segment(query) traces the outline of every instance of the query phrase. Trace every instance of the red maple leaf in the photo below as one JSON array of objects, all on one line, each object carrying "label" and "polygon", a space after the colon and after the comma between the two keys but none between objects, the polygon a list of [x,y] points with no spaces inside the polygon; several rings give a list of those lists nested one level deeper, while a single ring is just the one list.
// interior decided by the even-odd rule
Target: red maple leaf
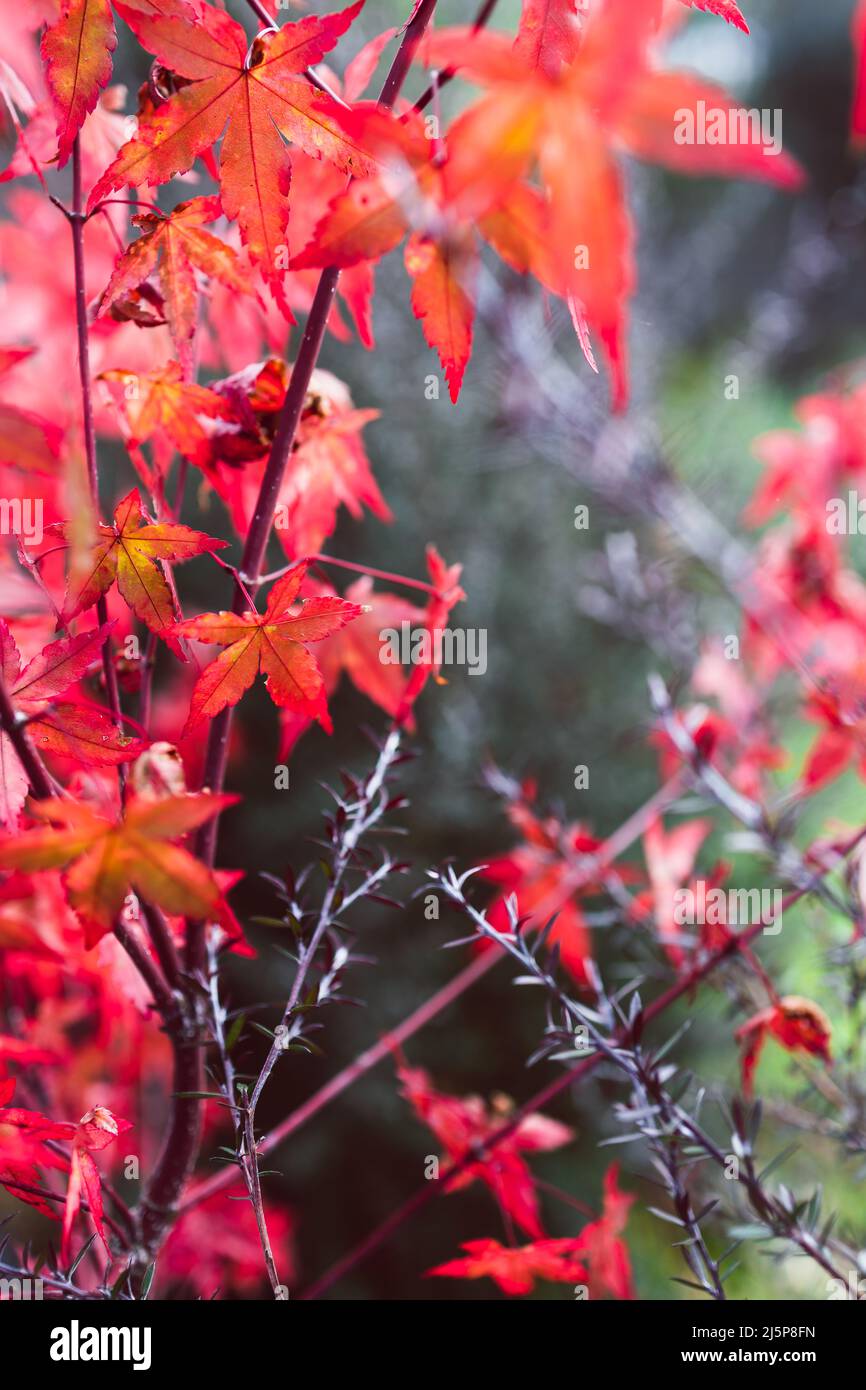
[{"label": "red maple leaf", "polygon": [[47,79],[57,118],[58,166],[62,168],[70,156],[74,140],[87,116],[96,106],[101,89],[107,85],[112,71],[112,55],[117,43],[109,0],[62,0],[58,20],[45,30],[42,41],[42,53]]},{"label": "red maple leaf", "polygon": [[[524,1118],[510,1135],[469,1167],[450,1185],[449,1190],[457,1190],[479,1179],[488,1187],[502,1208],[521,1228],[534,1237],[543,1237],[538,1200],[531,1172],[522,1155],[526,1152],[543,1152],[561,1147],[574,1137],[573,1131],[559,1122],[539,1113]],[[506,1122],[511,1108],[510,1098],[498,1096],[489,1110],[480,1096],[457,1097],[435,1090],[426,1070],[399,1064],[398,1073],[404,1095],[421,1119],[433,1132],[453,1162],[463,1159],[475,1149],[483,1151],[484,1141]]]},{"label": "red maple leaf", "polygon": [[129,797],[120,818],[112,818],[84,802],[59,797],[30,803],[30,815],[44,824],[7,839],[0,845],[0,868],[14,868],[29,872],[63,868],[69,901],[84,925],[87,948],[94,946],[113,927],[131,890],[169,913],[224,921],[232,935],[237,928],[213,872],[174,841],[202,824],[239,799],[233,796],[204,793],[165,797],[159,800]]},{"label": "red maple leaf", "polygon": [[455,65],[471,80],[491,89],[464,117],[467,129],[497,132],[483,170],[473,168],[476,196],[536,167],[545,197],[544,273],[555,275],[558,292],[571,299],[601,340],[612,373],[615,406],[623,407],[628,393],[625,354],[626,304],[634,288],[633,239],[617,155],[622,146],[638,156],[686,173],[711,173],[758,178],[792,189],[803,181],[798,165],[783,151],[767,158],[762,143],[751,141],[711,145],[698,139],[674,139],[679,114],[697,112],[699,102],[727,118],[736,105],[724,90],[686,74],[659,71],[650,60],[661,11],[659,0],[599,0],[579,37],[550,44],[543,65],[536,61],[531,43],[515,48],[506,34],[447,28],[426,35],[418,58],[436,69]]},{"label": "red maple leaf", "polygon": [[507,1247],[492,1238],[462,1242],[461,1248],[468,1253],[463,1257],[445,1263],[427,1271],[428,1276],[468,1279],[492,1278],[505,1294],[517,1296],[532,1292],[537,1279],[577,1284],[585,1282],[586,1268],[582,1260],[575,1256],[573,1239],[542,1239],[521,1247]]},{"label": "red maple leaf", "polygon": [[862,146],[866,140],[866,0],[859,0],[852,18],[852,37],[854,48],[855,65],[854,82],[854,99],[852,111],[852,138],[858,146]]},{"label": "red maple leaf", "polygon": [[51,1121],[42,1116],[30,1114],[23,1125],[37,1141],[64,1141],[72,1143],[66,1199],[64,1207],[61,1262],[68,1265],[71,1255],[71,1241],[73,1225],[81,1207],[82,1197],[86,1197],[91,1218],[107,1251],[111,1255],[105,1230],[100,1175],[92,1154],[104,1149],[132,1127],[130,1123],[117,1117],[106,1107],[97,1105],[84,1114],[77,1124]]},{"label": "red maple leaf", "polygon": [[[109,633],[110,624],[50,643],[22,669],[20,654],[8,625],[0,618],[0,662],[9,697],[28,722],[28,737],[40,749],[74,759],[85,766],[114,766],[138,756],[145,746],[141,740],[119,733],[109,709],[60,700],[93,666]],[[27,795],[28,781],[8,733],[0,732],[0,820],[13,828]]]},{"label": "red maple leaf", "polygon": [[184,525],[169,522],[149,523],[145,520],[138,490],[134,489],[117,505],[112,525],[98,524],[94,544],[81,555],[74,552],[62,617],[63,624],[95,604],[116,581],[120,593],[137,617],[179,651],[172,637],[172,628],[177,616],[177,604],[164,567],[170,562],[179,563],[224,547],[226,542],[207,536]]},{"label": "red maple leaf", "polygon": [[242,26],[224,12],[203,4],[197,16],[149,15],[120,2],[117,7],[143,46],[184,82],[178,91],[140,123],[135,137],[126,144],[90,194],[90,209],[111,192],[128,184],[160,184],[186,170],[223,135],[219,166],[222,206],[229,219],[238,219],[244,244],[272,283],[277,286],[287,266],[286,231],[288,224],[291,162],[285,141],[296,143],[309,155],[328,158],[347,173],[370,172],[370,160],[347,133],[339,104],[307,83],[302,73],[334,47],[363,6],[361,0],[338,14],[308,18],[260,34],[251,45]]},{"label": "red maple leaf", "polygon": [[204,230],[203,224],[214,221],[223,212],[216,197],[199,197],[180,204],[168,215],[152,212],[138,214],[132,220],[143,234],[120,255],[109,283],[99,301],[97,316],[105,315],[120,298],[139,288],[157,268],[163,308],[182,365],[188,373],[192,363],[193,341],[197,321],[198,289],[196,273],[219,281],[236,292],[249,293],[252,288],[249,276],[239,264],[237,253],[220,238]]}]

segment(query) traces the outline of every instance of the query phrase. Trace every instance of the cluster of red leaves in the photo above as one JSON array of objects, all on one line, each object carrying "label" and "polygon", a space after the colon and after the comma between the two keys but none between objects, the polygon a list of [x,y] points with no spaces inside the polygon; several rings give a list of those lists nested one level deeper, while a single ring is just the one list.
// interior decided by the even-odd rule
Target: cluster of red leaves
[{"label": "cluster of red leaves", "polygon": [[[51,1218],[56,1214],[51,1203],[38,1194],[42,1186],[42,1169],[47,1167],[69,1173],[63,1216],[61,1262],[70,1261],[73,1226],[85,1197],[91,1219],[107,1251],[111,1254],[104,1223],[103,1202],[99,1171],[92,1155],[106,1148],[132,1126],[126,1121],[118,1118],[107,1108],[97,1105],[83,1115],[78,1123],[54,1122],[37,1112],[7,1106],[15,1091],[14,1080],[0,1080],[0,1133],[3,1141],[0,1153],[0,1185]],[[59,1153],[47,1146],[52,1142],[71,1146],[68,1158],[62,1148]]]},{"label": "cluster of red leaves", "polygon": [[635,1295],[629,1252],[622,1235],[633,1198],[618,1188],[618,1165],[612,1164],[605,1175],[603,1212],[599,1218],[588,1223],[576,1237],[538,1239],[524,1246],[505,1246],[493,1239],[473,1240],[462,1245],[467,1254],[428,1271],[428,1275],[463,1279],[492,1278],[507,1295],[530,1294],[537,1279],[574,1284],[580,1296],[594,1300],[609,1297],[619,1301],[635,1299]]},{"label": "cluster of red leaves", "polygon": [[450,1164],[463,1163],[462,1172],[449,1183],[449,1192],[459,1191],[479,1179],[487,1186],[505,1219],[533,1238],[529,1244],[504,1246],[492,1238],[463,1243],[467,1256],[429,1270],[429,1274],[459,1278],[492,1278],[508,1295],[530,1293],[536,1279],[584,1284],[590,1297],[634,1298],[629,1254],[622,1236],[632,1198],[618,1190],[618,1165],[612,1165],[604,1180],[604,1207],[600,1218],[587,1224],[577,1237],[556,1239],[544,1235],[537,1192],[524,1154],[553,1151],[574,1140],[573,1131],[558,1121],[537,1113],[523,1117],[506,1138],[485,1153],[485,1142],[508,1121],[513,1106],[509,1096],[496,1095],[488,1107],[480,1096],[457,1097],[435,1089],[426,1070],[397,1064],[402,1093],[445,1150]]},{"label": "cluster of red leaves", "polygon": [[[573,1132],[559,1121],[537,1114],[523,1119],[505,1141],[498,1144],[489,1155],[469,1164],[450,1186],[451,1191],[460,1190],[478,1179],[484,1182],[507,1217],[533,1238],[543,1238],[538,1199],[531,1172],[522,1154],[555,1150],[574,1139]],[[484,1141],[506,1121],[511,1107],[510,1098],[498,1095],[489,1108],[479,1096],[455,1097],[435,1090],[426,1071],[400,1064],[398,1074],[403,1094],[443,1146],[451,1163],[462,1161],[475,1150],[483,1151]]]}]

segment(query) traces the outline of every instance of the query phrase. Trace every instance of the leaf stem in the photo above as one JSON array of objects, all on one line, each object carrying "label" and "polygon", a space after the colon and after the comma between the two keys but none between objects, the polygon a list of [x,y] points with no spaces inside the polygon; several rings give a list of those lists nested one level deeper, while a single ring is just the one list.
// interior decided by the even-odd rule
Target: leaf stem
[{"label": "leaf stem", "polygon": [[[85,454],[90,491],[97,518],[100,512],[98,466],[91,383],[84,252],[84,224],[80,140],[79,134],[75,139],[72,151],[73,194],[71,211],[65,211],[72,235],[74,266],[76,321]],[[118,731],[123,731],[119,686],[109,638],[102,649],[103,669],[109,706]],[[97,622],[103,626],[108,620],[107,600],[104,595],[97,602]],[[122,795],[125,787],[125,771],[122,764],[117,768]]]}]

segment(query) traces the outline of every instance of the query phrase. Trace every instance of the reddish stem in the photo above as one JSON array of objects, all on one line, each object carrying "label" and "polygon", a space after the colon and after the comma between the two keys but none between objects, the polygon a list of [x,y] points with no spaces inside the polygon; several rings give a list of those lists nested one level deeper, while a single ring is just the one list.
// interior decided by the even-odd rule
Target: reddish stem
[{"label": "reddish stem", "polygon": [[[439,597],[439,592],[432,584],[419,580],[359,563],[350,562],[317,552],[303,557],[311,563],[331,565],[374,578],[422,591],[434,597]],[[294,566],[290,564],[260,577],[258,582],[262,584],[274,581],[288,572]],[[231,568],[225,562],[221,562],[225,568]]]},{"label": "reddish stem", "polygon": [[4,678],[0,673],[0,728],[8,737],[27,776],[32,795],[38,799],[48,799],[54,794],[49,774],[39,754],[33,747],[22,724],[20,724],[10,698]]}]

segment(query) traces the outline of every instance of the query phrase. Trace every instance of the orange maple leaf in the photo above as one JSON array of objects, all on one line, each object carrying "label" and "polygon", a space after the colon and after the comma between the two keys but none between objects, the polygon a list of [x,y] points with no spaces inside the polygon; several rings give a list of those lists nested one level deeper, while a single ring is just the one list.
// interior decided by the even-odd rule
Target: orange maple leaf
[{"label": "orange maple leaf", "polygon": [[323,677],[306,644],[320,641],[362,613],[362,607],[336,597],[315,597],[305,601],[299,611],[293,611],[307,568],[306,561],[294,565],[273,587],[269,595],[265,613],[206,613],[176,625],[175,633],[225,647],[223,653],[205,669],[195,685],[184,736],[202,720],[212,718],[227,706],[235,706],[261,670],[265,674],[267,691],[278,706],[300,711],[316,719],[328,733],[332,731]]},{"label": "orange maple leaf", "polygon": [[345,131],[340,104],[312,87],[301,74],[333,48],[363,6],[359,1],[338,14],[307,18],[258,35],[251,45],[240,23],[211,6],[201,6],[200,17],[148,15],[121,2],[116,6],[143,46],[184,82],[179,91],[140,122],[136,136],[126,144],[90,194],[90,210],[110,192],[127,184],[160,184],[186,169],[225,132],[219,157],[222,206],[228,218],[238,219],[244,244],[273,285],[278,285],[284,271],[291,163],[285,141],[291,141],[316,158],[326,157],[347,173],[370,172],[370,159]]},{"label": "orange maple leaf", "polygon": [[[536,169],[546,201],[539,279],[554,273],[558,292],[572,300],[578,313],[599,335],[612,373],[614,404],[621,409],[627,400],[626,304],[634,288],[633,237],[618,158],[620,148],[684,173],[707,173],[763,179],[789,189],[799,186],[803,177],[798,164],[783,151],[768,159],[764,144],[746,139],[718,145],[675,137],[681,112],[695,114],[701,102],[727,119],[736,104],[722,89],[685,73],[659,71],[650,60],[662,10],[660,0],[599,0],[580,32],[575,28],[570,42],[552,44],[542,65],[504,33],[447,28],[426,34],[417,58],[433,68],[453,66],[491,91],[463,115],[464,137],[452,177],[459,182],[461,163],[472,174],[475,196]],[[491,130],[497,130],[484,166],[479,167],[474,150]]]},{"label": "orange maple leaf", "polygon": [[43,36],[41,50],[49,89],[57,118],[58,166],[63,167],[72,152],[72,145],[86,117],[96,106],[100,93],[111,77],[113,52],[117,42],[109,0],[63,0],[56,23],[47,28]]},{"label": "orange maple leaf", "polygon": [[444,368],[452,401],[457,401],[472,345],[475,282],[480,252],[476,226],[495,196],[502,196],[509,181],[507,170],[492,187],[480,176],[500,132],[495,126],[479,127],[472,111],[457,119],[446,137],[431,143],[421,116],[410,112],[397,121],[367,102],[355,109],[353,129],[359,141],[373,152],[385,172],[353,183],[335,197],[316,227],[311,242],[290,263],[295,271],[332,265],[345,269],[376,259],[394,249],[408,233],[404,264],[412,280],[412,307],[429,345],[437,351]]},{"label": "orange maple leaf", "polygon": [[[0,402],[0,464],[9,464],[27,471],[51,473],[55,472],[63,441],[63,430],[56,424],[35,413],[12,404]],[[16,365],[33,355],[34,348],[5,347],[0,350],[0,375],[4,375]]]},{"label": "orange maple leaf", "polygon": [[110,281],[99,302],[96,317],[106,314],[119,298],[138,288],[157,268],[166,317],[182,365],[188,373],[192,358],[192,343],[196,327],[198,294],[196,271],[240,292],[252,292],[250,277],[239,263],[236,251],[216,236],[203,229],[203,224],[217,219],[222,211],[218,197],[198,197],[178,205],[168,216],[154,211],[137,215],[131,220],[143,233],[119,257]]},{"label": "orange maple leaf", "polygon": [[177,617],[176,603],[164,569],[166,562],[181,562],[224,547],[226,543],[175,523],[145,524],[138,490],[134,489],[118,504],[112,525],[98,524],[96,543],[77,559],[69,577],[62,621],[64,625],[103,596],[116,580],[120,594],[139,618],[179,652],[170,631]]},{"label": "orange maple leaf", "polygon": [[135,891],[170,914],[207,918],[234,925],[213,872],[183,848],[171,843],[238,800],[236,796],[205,793],[166,797],[159,800],[130,797],[120,819],[112,819],[86,804],[58,797],[29,803],[30,815],[46,824],[6,840],[0,847],[0,868],[14,868],[28,873],[48,869],[64,869],[68,899],[84,926],[86,947],[92,947],[112,928],[130,891]]},{"label": "orange maple leaf", "polygon": [[185,379],[180,363],[170,361],[162,368],[143,374],[131,373],[122,369],[110,369],[100,374],[99,379],[107,384],[122,418],[127,446],[134,458],[142,442],[153,441],[155,465],[161,476],[166,472],[175,450],[192,462],[200,463],[208,452],[210,422],[225,418],[228,412],[225,403],[215,391]]}]

